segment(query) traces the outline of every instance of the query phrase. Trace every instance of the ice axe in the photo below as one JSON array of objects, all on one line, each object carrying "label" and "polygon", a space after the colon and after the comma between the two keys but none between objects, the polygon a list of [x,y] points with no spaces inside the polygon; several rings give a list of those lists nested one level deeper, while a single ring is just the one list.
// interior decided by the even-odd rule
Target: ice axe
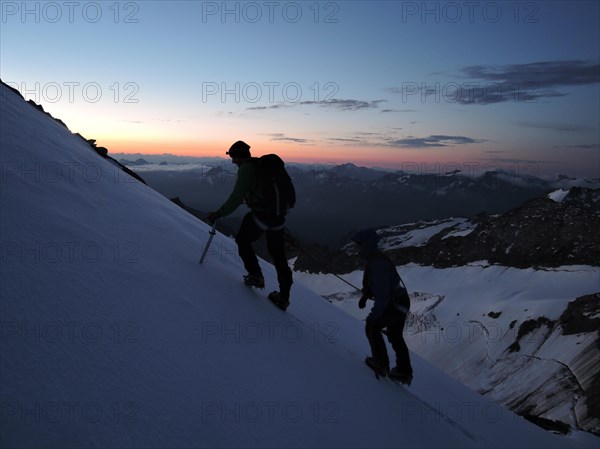
[{"label": "ice axe", "polygon": [[202,264],[208,252],[208,250],[210,246],[214,236],[216,233],[216,220],[212,223],[212,227],[210,231],[209,232],[209,237],[204,249],[201,257],[199,261],[200,264]]}]

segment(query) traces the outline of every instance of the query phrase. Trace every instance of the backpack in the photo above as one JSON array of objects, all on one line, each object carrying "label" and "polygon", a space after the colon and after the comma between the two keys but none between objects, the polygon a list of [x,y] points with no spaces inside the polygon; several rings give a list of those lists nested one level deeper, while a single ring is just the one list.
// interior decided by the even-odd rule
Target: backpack
[{"label": "backpack", "polygon": [[410,308],[410,297],[407,289],[402,279],[398,273],[391,259],[387,255],[380,251],[378,251],[373,258],[370,259],[364,272],[363,279],[363,291],[367,297],[373,297],[373,293],[368,289],[369,282],[367,274],[368,272],[368,264],[377,257],[384,258],[389,263],[391,276],[390,277],[390,282],[391,296],[390,300],[395,310],[407,315],[408,315]]},{"label": "backpack", "polygon": [[290,177],[285,168],[285,164],[281,158],[275,154],[268,154],[256,159],[255,163],[257,171],[256,189],[259,199],[252,205],[258,209],[265,210],[272,212],[277,216],[282,216],[286,214],[289,209],[295,207],[296,198],[295,189]]}]

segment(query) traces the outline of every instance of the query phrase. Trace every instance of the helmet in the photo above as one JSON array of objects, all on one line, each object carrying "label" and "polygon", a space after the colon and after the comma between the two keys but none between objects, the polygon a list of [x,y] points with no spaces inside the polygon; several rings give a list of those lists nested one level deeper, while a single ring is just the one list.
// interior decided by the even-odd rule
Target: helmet
[{"label": "helmet", "polygon": [[232,158],[239,158],[250,157],[250,146],[241,140],[234,143],[226,153],[228,155]]}]

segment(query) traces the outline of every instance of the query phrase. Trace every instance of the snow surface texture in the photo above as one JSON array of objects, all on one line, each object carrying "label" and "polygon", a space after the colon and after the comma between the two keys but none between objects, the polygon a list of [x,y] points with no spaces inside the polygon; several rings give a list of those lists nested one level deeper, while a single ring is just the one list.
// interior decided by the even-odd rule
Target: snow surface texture
[{"label": "snow surface texture", "polygon": [[[197,263],[210,228],[146,186],[130,178],[94,153],[87,144],[2,85],[0,95],[2,184],[1,207],[2,268],[1,272],[0,447],[263,447],[478,447],[597,447],[597,442],[580,433],[565,437],[550,434],[465,387],[414,354],[415,382],[409,390],[374,377],[362,360],[368,350],[361,324],[304,287],[295,284],[289,313],[283,313],[265,299],[265,293],[250,290],[240,282],[243,271],[232,241],[218,234],[203,266]],[[268,289],[277,288],[273,267],[263,263]]]}]

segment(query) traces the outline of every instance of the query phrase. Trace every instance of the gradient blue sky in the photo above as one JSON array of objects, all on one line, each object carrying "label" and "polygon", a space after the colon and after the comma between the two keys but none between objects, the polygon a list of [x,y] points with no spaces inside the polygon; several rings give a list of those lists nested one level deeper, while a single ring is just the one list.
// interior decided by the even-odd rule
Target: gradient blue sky
[{"label": "gradient blue sky", "polygon": [[166,153],[205,156],[221,155],[234,140],[245,139],[257,154],[276,151],[288,160],[308,162],[353,162],[357,164],[427,171],[490,169],[500,166],[534,174],[566,174],[600,178],[600,11],[598,1],[407,2],[403,1],[263,2],[138,1],[134,2],[1,2],[0,77],[78,132],[115,152]]}]

